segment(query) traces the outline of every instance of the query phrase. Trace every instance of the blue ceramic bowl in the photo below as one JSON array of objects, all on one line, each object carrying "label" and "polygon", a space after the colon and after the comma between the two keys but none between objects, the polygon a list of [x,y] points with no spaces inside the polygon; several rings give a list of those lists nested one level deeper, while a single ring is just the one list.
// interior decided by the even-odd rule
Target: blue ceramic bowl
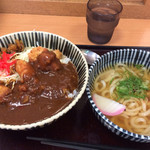
[{"label": "blue ceramic bowl", "polygon": [[7,47],[9,44],[14,43],[15,43],[15,39],[22,40],[26,48],[27,47],[36,47],[37,45],[40,46],[50,49],[58,49],[65,55],[70,58],[72,62],[75,66],[77,70],[79,78],[79,82],[77,90],[78,94],[76,95],[71,103],[62,110],[57,113],[51,117],[34,123],[22,125],[15,125],[1,124],[0,122],[0,129],[22,130],[29,129],[39,127],[45,126],[43,125],[48,124],[49,124],[63,115],[69,111],[78,101],[81,97],[85,90],[87,84],[88,78],[88,66],[85,58],[79,48],[70,41],[58,35],[46,32],[38,31],[24,31],[22,32],[18,32],[6,35],[0,37],[0,47]]},{"label": "blue ceramic bowl", "polygon": [[117,64],[117,63],[134,64],[141,64],[150,70],[150,51],[139,50],[135,49],[119,49],[121,50],[117,50],[111,51],[103,55],[99,58],[97,59],[95,63],[92,64],[89,70],[89,79],[88,84],[86,89],[89,101],[96,116],[104,125],[105,126],[114,133],[126,139],[128,139],[132,141],[141,142],[150,142],[150,136],[146,136],[133,133],[126,130],[120,127],[109,120],[97,107],[94,102],[92,98],[91,93],[93,90],[93,84],[97,75],[104,71],[111,66]]}]

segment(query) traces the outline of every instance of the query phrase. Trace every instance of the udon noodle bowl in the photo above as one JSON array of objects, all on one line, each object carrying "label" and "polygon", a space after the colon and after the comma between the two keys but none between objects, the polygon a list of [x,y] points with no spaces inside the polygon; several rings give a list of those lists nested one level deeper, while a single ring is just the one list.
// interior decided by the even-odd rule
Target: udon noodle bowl
[{"label": "udon noodle bowl", "polygon": [[150,73],[146,68],[141,65],[132,65],[118,64],[113,67],[111,67],[98,75],[94,83],[94,90],[92,91],[92,95],[95,93],[101,96],[106,97],[119,103],[125,105],[126,109],[120,114],[118,115],[110,116],[106,115],[113,123],[131,132],[143,135],[150,136]]}]

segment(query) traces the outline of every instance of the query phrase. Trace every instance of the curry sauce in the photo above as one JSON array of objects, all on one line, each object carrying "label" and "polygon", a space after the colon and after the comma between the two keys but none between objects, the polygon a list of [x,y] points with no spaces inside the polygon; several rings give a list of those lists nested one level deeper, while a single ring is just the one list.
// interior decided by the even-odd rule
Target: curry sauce
[{"label": "curry sauce", "polygon": [[[54,53],[47,50],[43,50],[40,54],[36,55],[37,59],[33,61],[26,62],[22,60],[17,60],[15,68],[18,73],[20,77],[20,80],[16,82],[12,90],[6,95],[1,98],[0,109],[0,123],[8,124],[13,125],[19,125],[33,123],[50,117],[54,115],[66,107],[72,100],[74,95],[72,94],[77,92],[76,90],[78,86],[78,75],[75,67],[70,61],[66,64],[61,63]],[[11,84],[7,86],[10,89]]]}]

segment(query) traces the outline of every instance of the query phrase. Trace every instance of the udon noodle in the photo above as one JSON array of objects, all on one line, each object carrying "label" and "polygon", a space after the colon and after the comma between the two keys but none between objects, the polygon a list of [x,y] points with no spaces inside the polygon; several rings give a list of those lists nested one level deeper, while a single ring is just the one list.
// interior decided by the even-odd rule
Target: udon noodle
[{"label": "udon noodle", "polygon": [[[128,66],[124,64],[117,64],[116,66],[109,69],[99,74],[94,83],[94,89],[93,94],[96,93],[104,97],[106,97],[110,99],[115,100],[120,103],[126,106],[126,110],[122,113],[120,115],[114,116],[107,116],[112,122],[125,129],[131,132],[139,134],[146,135],[150,136],[150,75],[149,71],[145,68],[139,65],[135,66],[132,65]],[[128,87],[128,83],[127,81],[127,86],[121,87],[124,92],[124,96],[120,93],[117,91],[118,87],[122,80],[124,82],[128,77],[128,80],[131,76],[138,79],[134,81],[135,87],[134,87],[132,92],[130,94],[130,87]],[[139,81],[141,82],[139,86],[143,86],[144,85],[145,90],[144,91],[140,91],[140,89],[136,89],[136,85]],[[131,77],[131,82],[133,82],[132,79]],[[136,93],[134,96],[134,92]],[[138,91],[133,91],[136,90]],[[127,92],[128,94],[125,93]]]}]

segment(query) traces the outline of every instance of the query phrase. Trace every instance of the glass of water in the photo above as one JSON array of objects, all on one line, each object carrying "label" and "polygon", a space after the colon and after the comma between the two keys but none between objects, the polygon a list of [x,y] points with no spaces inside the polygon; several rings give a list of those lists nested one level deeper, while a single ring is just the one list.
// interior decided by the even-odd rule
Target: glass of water
[{"label": "glass of water", "polygon": [[115,28],[118,24],[120,18],[120,14],[122,11],[123,7],[121,3],[117,0],[89,0],[87,4],[86,20],[87,22],[88,27],[87,30],[89,40],[94,43],[100,44],[104,44],[110,41],[111,38],[113,34]]}]

